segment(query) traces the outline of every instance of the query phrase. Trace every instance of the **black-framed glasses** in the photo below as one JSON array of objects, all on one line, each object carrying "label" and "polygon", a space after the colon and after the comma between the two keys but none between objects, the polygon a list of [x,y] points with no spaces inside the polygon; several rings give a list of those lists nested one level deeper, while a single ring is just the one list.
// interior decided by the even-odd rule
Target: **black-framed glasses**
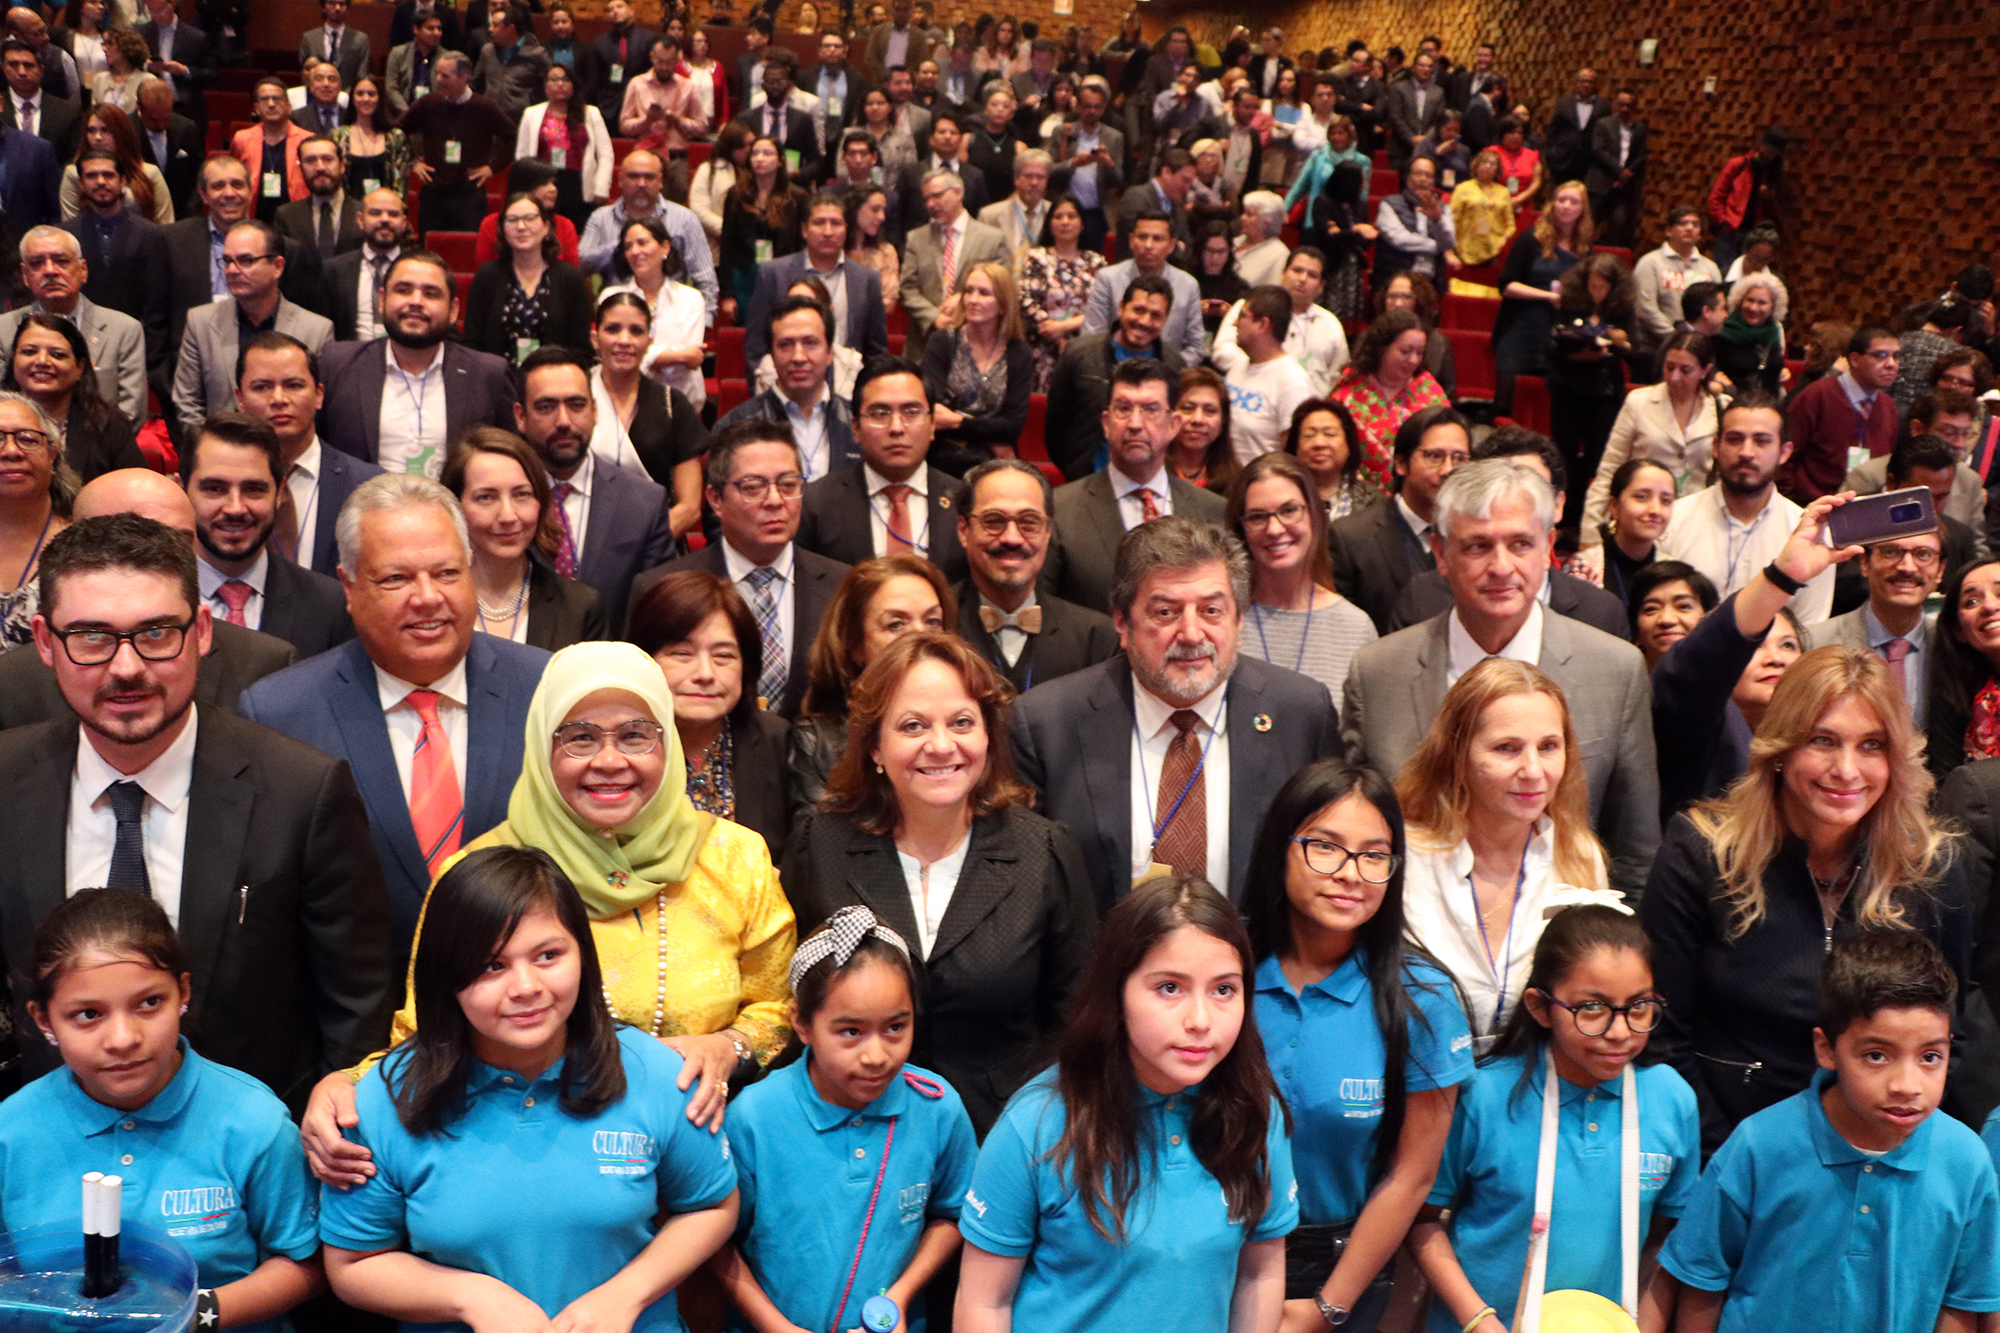
[{"label": "black-framed glasses", "polygon": [[1242,516],[1242,524],[1247,532],[1256,532],[1265,529],[1273,519],[1288,527],[1303,520],[1308,513],[1305,505],[1297,501],[1288,501],[1271,511],[1246,511]]},{"label": "black-framed glasses", "polygon": [[129,643],[141,659],[153,662],[169,661],[179,656],[185,645],[187,632],[196,620],[191,615],[186,621],[176,624],[153,625],[130,631],[118,631],[100,628],[58,629],[51,626],[49,631],[63,646],[65,653],[74,664],[81,666],[101,665],[112,661],[118,654],[121,645]]},{"label": "black-framed glasses", "polygon": [[1551,994],[1543,992],[1548,1002],[1573,1014],[1578,1032],[1586,1036],[1602,1036],[1609,1032],[1614,1016],[1623,1015],[1629,1031],[1636,1035],[1648,1034],[1657,1027],[1667,1003],[1658,997],[1646,997],[1622,1006],[1615,1006],[1603,1001],[1590,1000],[1572,1006]]},{"label": "black-framed glasses", "polygon": [[1307,866],[1317,873],[1328,876],[1337,874],[1352,860],[1357,873],[1364,882],[1375,884],[1387,883],[1401,864],[1401,858],[1390,853],[1372,850],[1355,852],[1327,839],[1300,835],[1291,840],[1301,847]]},{"label": "black-framed glasses", "polygon": [[554,742],[570,757],[586,761],[596,756],[608,740],[620,754],[635,757],[647,755],[657,749],[665,730],[663,725],[650,719],[636,718],[620,722],[608,730],[591,723],[571,723],[558,728],[553,734]]},{"label": "black-framed glasses", "polygon": [[787,500],[800,498],[805,485],[804,478],[796,473],[787,473],[774,479],[757,476],[744,477],[731,480],[726,485],[735,491],[742,500],[748,503],[757,503],[762,501],[774,486],[780,498]]}]

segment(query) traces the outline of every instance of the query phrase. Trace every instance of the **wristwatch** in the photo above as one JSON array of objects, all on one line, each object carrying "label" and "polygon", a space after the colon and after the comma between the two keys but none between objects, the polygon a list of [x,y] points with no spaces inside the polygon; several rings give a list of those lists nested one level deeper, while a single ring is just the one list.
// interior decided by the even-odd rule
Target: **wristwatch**
[{"label": "wristwatch", "polygon": [[1352,1312],[1348,1308],[1335,1306],[1326,1301],[1322,1295],[1315,1293],[1312,1298],[1313,1302],[1330,1327],[1335,1328],[1343,1326],[1350,1318]]},{"label": "wristwatch", "polygon": [[739,1063],[753,1061],[755,1053],[752,1047],[733,1030],[725,1029],[721,1034],[731,1043]]}]

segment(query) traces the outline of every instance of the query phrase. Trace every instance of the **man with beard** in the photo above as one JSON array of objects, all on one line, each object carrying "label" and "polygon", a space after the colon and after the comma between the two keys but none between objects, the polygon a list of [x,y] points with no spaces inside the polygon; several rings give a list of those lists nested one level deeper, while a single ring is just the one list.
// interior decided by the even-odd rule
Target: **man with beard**
[{"label": "man with beard", "polygon": [[[1740,392],[1723,412],[1714,446],[1716,483],[1676,500],[1669,521],[1657,544],[1657,559],[1684,561],[1706,576],[1724,598],[1748,584],[1779,553],[1804,511],[1776,490],[1776,479],[1793,452],[1782,410],[1776,399],[1754,388]],[[1796,596],[1794,606],[1801,625],[1829,619],[1835,572],[1830,568],[1810,580]]]},{"label": "man with beard", "polygon": [[393,189],[379,188],[362,197],[358,216],[360,247],[337,254],[325,264],[325,279],[337,341],[371,341],[382,336],[384,331],[378,308],[380,291],[390,267],[409,238],[405,198]]},{"label": "man with beard", "polygon": [[[0,798],[14,815],[0,839],[0,915],[8,957],[29,958],[38,922],[70,893],[103,885],[151,896],[174,921],[193,955],[208,960],[196,972],[185,1027],[201,1054],[257,1077],[298,1108],[315,1079],[383,1045],[400,984],[380,867],[367,841],[364,805],[346,763],[196,701],[198,670],[212,643],[211,615],[198,596],[196,559],[182,534],[154,520],[128,513],[80,520],[50,540],[41,558],[42,595],[33,651],[56,678],[68,715],[0,735]],[[17,1048],[29,1078],[61,1065],[44,1043],[22,1041]],[[18,404],[0,402],[0,427],[19,429]],[[16,996],[16,1031],[29,1021]]]},{"label": "man with beard", "polygon": [[997,667],[1020,692],[1110,658],[1119,648],[1115,627],[1106,615],[1039,592],[1036,587],[1052,536],[1053,493],[1045,476],[1033,464],[1017,459],[995,459],[975,466],[965,476],[958,503],[957,529],[971,575],[954,589],[959,609],[958,634]]},{"label": "man with beard", "polygon": [[[169,274],[169,323],[163,369],[170,382],[156,387],[164,404],[171,398],[170,377],[191,311],[233,295],[223,257],[224,241],[230,229],[251,216],[251,183],[242,161],[225,153],[211,156],[202,166],[196,190],[204,215],[186,217],[163,229]],[[325,302],[317,253],[281,237],[284,261],[278,287],[287,301],[324,315]]]},{"label": "man with beard", "polygon": [[1161,873],[1201,875],[1239,901],[1259,821],[1285,781],[1304,765],[1343,753],[1336,712],[1323,684],[1238,653],[1243,614],[1249,595],[1249,557],[1241,542],[1214,523],[1178,514],[1143,524],[1120,541],[1112,595],[1113,617],[1123,654],[1027,691],[1014,706],[1009,737],[1018,775],[1037,791],[1037,810],[1071,828],[1085,852],[1101,911],[1108,909],[1134,882]]},{"label": "man with beard", "polygon": [[181,454],[181,480],[194,510],[201,599],[212,615],[230,624],[261,631],[289,641],[304,659],[354,637],[339,585],[333,578],[307,570],[272,552],[270,542],[278,511],[284,465],[276,432],[261,419],[237,411],[212,415]]},{"label": "man with beard", "polygon": [[[1884,658],[1906,697],[1914,725],[1921,732],[1925,723],[1926,674],[1934,646],[1935,618],[1924,613],[1925,599],[1939,586],[1945,571],[1942,532],[1934,531],[1868,545],[1859,561],[1869,595],[1861,607],[1805,629],[1814,647],[1837,644],[1867,649]],[[1942,453],[1948,448],[1932,439]],[[1899,454],[1915,442],[1906,442]]]},{"label": "man with beard", "polygon": [[622,625],[633,580],[642,572],[664,562],[673,553],[674,539],[667,517],[668,497],[663,487],[622,468],[598,465],[590,447],[598,412],[588,372],[578,353],[565,347],[544,346],[529,354],[519,369],[519,400],[512,409],[515,429],[534,448],[548,470],[560,538],[554,561],[557,574],[579,580],[597,591],[613,626]]},{"label": "man with beard", "polygon": [[268,225],[249,219],[229,229],[221,255],[231,298],[190,311],[174,377],[173,404],[182,432],[176,439],[184,445],[190,442],[210,412],[232,410],[239,346],[260,331],[274,330],[294,336],[316,353],[333,340],[332,322],[283,298],[278,286],[285,267],[283,241]]},{"label": "man with beard", "polygon": [[306,197],[280,206],[272,222],[278,233],[317,251],[323,265],[336,255],[357,249],[363,241],[357,204],[344,191],[344,158],[340,146],[330,137],[316,135],[300,143],[297,155],[308,193]]},{"label": "man with beard", "polygon": [[380,305],[385,317],[385,336],[366,343],[338,343],[325,350],[322,366],[325,395],[319,434],[337,449],[389,471],[419,473],[435,479],[441,472],[447,447],[469,426],[510,421],[517,396],[506,360],[447,340],[457,318],[455,287],[445,260],[428,250],[405,250],[385,271]]}]

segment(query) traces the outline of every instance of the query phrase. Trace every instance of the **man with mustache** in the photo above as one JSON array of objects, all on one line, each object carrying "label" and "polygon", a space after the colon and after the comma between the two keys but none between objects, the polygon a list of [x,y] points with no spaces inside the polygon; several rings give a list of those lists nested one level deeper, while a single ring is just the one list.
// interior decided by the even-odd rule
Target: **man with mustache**
[{"label": "man with mustache", "polygon": [[1249,593],[1249,556],[1240,541],[1216,524],[1180,513],[1139,524],[1120,540],[1112,588],[1113,620],[1125,654],[1028,690],[1013,707],[1009,738],[1018,775],[1037,791],[1037,810],[1069,827],[1083,848],[1101,910],[1106,910],[1135,883],[1162,873],[1201,875],[1239,901],[1259,821],[1288,777],[1308,763],[1343,753],[1337,714],[1323,684],[1237,652]]}]

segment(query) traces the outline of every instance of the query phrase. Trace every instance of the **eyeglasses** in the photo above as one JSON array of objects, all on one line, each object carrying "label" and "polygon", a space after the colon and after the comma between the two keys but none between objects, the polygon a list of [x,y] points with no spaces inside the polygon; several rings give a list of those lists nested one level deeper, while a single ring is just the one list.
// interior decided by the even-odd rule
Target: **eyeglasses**
[{"label": "eyeglasses", "polygon": [[18,429],[8,429],[0,428],[0,448],[11,446],[17,448],[25,454],[37,454],[47,451],[51,446],[50,436],[39,430],[26,428]]},{"label": "eyeglasses", "polygon": [[1283,504],[1274,511],[1246,511],[1242,516],[1242,522],[1246,531],[1253,532],[1265,529],[1274,518],[1285,527],[1300,522],[1306,515],[1307,511],[1304,505],[1297,501],[1290,501]]},{"label": "eyeglasses", "polygon": [[1859,355],[1884,363],[1897,360],[1899,356],[1899,349],[1867,350]]},{"label": "eyeglasses", "polygon": [[553,734],[555,742],[564,753],[574,759],[587,760],[596,756],[602,749],[608,738],[619,754],[636,757],[653,753],[658,747],[665,730],[661,723],[647,719],[630,719],[616,725],[609,733],[603,728],[591,723],[572,723],[559,728]]},{"label": "eyeglasses", "polygon": [[232,256],[225,253],[221,258],[221,264],[224,269],[242,269],[247,270],[259,263],[266,261],[274,257],[269,255]]},{"label": "eyeglasses", "polygon": [[1572,1013],[1579,1034],[1586,1036],[1602,1036],[1609,1032],[1614,1015],[1623,1015],[1629,1031],[1636,1035],[1648,1033],[1657,1027],[1667,1002],[1655,997],[1642,998],[1621,1007],[1594,1000],[1571,1005],[1546,992],[1542,992],[1548,1002]]},{"label": "eyeglasses", "polygon": [[1940,563],[1941,553],[1937,550],[1928,547],[1918,548],[1884,545],[1877,545],[1869,549],[1870,557],[1879,563],[1889,567],[1899,566],[1907,559],[1912,560],[1918,569],[1929,569]]},{"label": "eyeglasses", "polygon": [[1157,422],[1169,413],[1169,409],[1164,404],[1146,403],[1114,402],[1108,407],[1108,413],[1113,420],[1129,420],[1140,418],[1148,422]]},{"label": "eyeglasses", "polygon": [[861,415],[870,423],[879,426],[885,426],[899,418],[904,425],[913,427],[932,415],[931,409],[925,405],[912,403],[897,407],[887,404],[874,404],[864,409]]},{"label": "eyeglasses", "polygon": [[1436,448],[1425,448],[1416,450],[1416,455],[1433,468],[1449,466],[1454,467],[1468,463],[1470,459],[1469,452]]},{"label": "eyeglasses", "polygon": [[795,499],[802,495],[805,483],[803,477],[796,473],[787,473],[774,480],[759,476],[738,478],[726,483],[744,501],[754,503],[762,501],[774,486],[779,497],[786,500]]},{"label": "eyeglasses", "polygon": [[1389,853],[1377,851],[1355,852],[1329,840],[1301,835],[1291,840],[1301,847],[1307,866],[1317,873],[1328,876],[1338,874],[1351,860],[1364,883],[1380,884],[1388,882],[1401,863],[1401,858]]},{"label": "eyeglasses", "polygon": [[512,227],[523,227],[533,225],[542,221],[542,216],[539,212],[531,215],[513,215],[504,219],[506,225]]},{"label": "eyeglasses", "polygon": [[1017,513],[989,510],[971,516],[970,521],[982,534],[990,538],[999,538],[1003,536],[1010,524],[1017,528],[1023,537],[1032,540],[1046,532],[1050,526],[1049,520],[1042,514],[1031,511]]},{"label": "eyeglasses", "polygon": [[130,631],[89,628],[66,630],[50,627],[50,633],[62,643],[65,653],[74,664],[81,666],[101,665],[110,662],[118,655],[121,645],[129,643],[140,659],[156,662],[172,660],[180,655],[195,616],[181,623],[149,626]]}]

